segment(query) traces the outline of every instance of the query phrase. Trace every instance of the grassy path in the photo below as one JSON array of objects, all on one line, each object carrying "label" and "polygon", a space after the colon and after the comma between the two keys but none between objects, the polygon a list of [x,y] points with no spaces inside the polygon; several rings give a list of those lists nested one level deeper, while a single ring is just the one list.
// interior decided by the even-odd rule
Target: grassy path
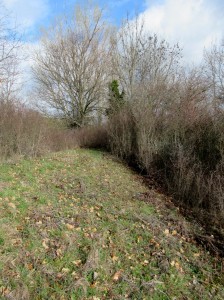
[{"label": "grassy path", "polygon": [[95,300],[116,299],[224,299],[224,276],[220,262],[196,246],[192,240],[190,226],[178,213],[177,209],[170,204],[170,200],[152,190],[148,190],[142,183],[140,178],[124,166],[98,151],[78,150],[53,154],[44,158],[33,160],[25,160],[15,165],[0,165],[0,299],[26,299],[72,299],[91,299]]}]

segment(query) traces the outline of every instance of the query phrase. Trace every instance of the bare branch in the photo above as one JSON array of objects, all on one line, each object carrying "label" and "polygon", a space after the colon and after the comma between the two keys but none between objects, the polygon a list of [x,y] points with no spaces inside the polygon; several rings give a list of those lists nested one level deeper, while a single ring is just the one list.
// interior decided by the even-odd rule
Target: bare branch
[{"label": "bare branch", "polygon": [[93,118],[96,110],[100,110],[101,104],[104,101],[106,89],[107,70],[106,66],[108,58],[107,40],[108,40],[109,29],[103,20],[102,11],[96,7],[85,10],[80,7],[76,7],[75,14],[71,18],[67,16],[57,22],[55,26],[46,31],[42,38],[41,49],[35,55],[35,64],[33,71],[36,81],[38,94],[46,105],[59,115],[63,116],[66,120],[69,126],[82,126]]}]

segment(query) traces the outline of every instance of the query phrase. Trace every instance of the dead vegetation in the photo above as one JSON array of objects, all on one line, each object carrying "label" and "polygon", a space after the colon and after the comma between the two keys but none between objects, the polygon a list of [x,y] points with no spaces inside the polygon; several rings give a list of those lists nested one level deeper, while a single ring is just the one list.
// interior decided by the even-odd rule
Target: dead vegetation
[{"label": "dead vegetation", "polygon": [[[171,198],[165,196],[154,189],[149,189],[142,183],[142,178],[136,175],[120,163],[98,151],[78,150],[58,153],[34,160],[25,160],[13,165],[1,165],[2,182],[13,181],[13,186],[7,186],[0,192],[2,209],[1,214],[2,225],[0,233],[1,253],[0,290],[2,299],[41,299],[45,298],[60,299],[107,299],[131,299],[170,298],[175,297],[179,298],[218,299],[223,298],[223,262],[221,258],[215,257],[196,243],[194,233],[195,227],[180,214],[178,208],[173,205]],[[21,186],[21,181],[30,183]],[[198,226],[199,231],[203,236],[203,230]],[[84,190],[80,188],[80,181],[84,186]]]}]

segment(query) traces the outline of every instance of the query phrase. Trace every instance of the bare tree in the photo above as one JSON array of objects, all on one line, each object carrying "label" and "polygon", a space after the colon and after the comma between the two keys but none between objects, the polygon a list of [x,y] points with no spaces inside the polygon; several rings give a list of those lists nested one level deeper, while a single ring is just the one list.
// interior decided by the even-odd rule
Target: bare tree
[{"label": "bare tree", "polygon": [[163,143],[157,134],[159,127],[164,125],[168,112],[170,116],[171,107],[174,106],[174,96],[176,96],[176,84],[178,80],[179,67],[179,63],[181,56],[181,51],[178,45],[170,46],[164,39],[160,39],[156,34],[152,34],[145,29],[144,20],[137,16],[134,20],[127,19],[117,33],[111,40],[112,48],[112,63],[113,77],[118,80],[124,92],[126,103],[130,104],[126,113],[123,111],[112,121],[109,134],[113,143],[112,147],[120,156],[126,155],[131,157],[137,153],[139,159],[144,161],[144,166],[149,167],[152,161],[154,156],[159,150]]},{"label": "bare tree", "polygon": [[216,103],[217,108],[224,103],[224,39],[223,39],[220,45],[212,45],[211,49],[209,50],[205,50],[204,54],[205,62],[206,65],[205,70],[207,77],[207,78],[210,83],[213,101]]},{"label": "bare tree", "polygon": [[137,97],[135,95],[138,90],[142,96],[143,92],[147,93],[143,96],[148,98],[149,94],[149,88],[151,92],[153,87],[159,88],[157,87],[165,81],[167,83],[174,80],[181,52],[178,45],[171,46],[164,40],[158,38],[156,34],[152,35],[145,30],[144,21],[137,16],[134,20],[126,20],[111,41],[113,51],[112,62],[112,68],[114,73],[113,77],[118,78],[129,100],[133,100]]},{"label": "bare tree", "polygon": [[0,1],[0,101],[10,101],[14,96],[17,89],[17,80],[19,73],[18,67],[19,63],[19,56],[18,51],[21,46],[21,42],[16,29],[16,26],[9,26],[12,24],[12,20],[7,12]]},{"label": "bare tree", "polygon": [[42,38],[40,49],[36,52],[34,57],[35,63],[33,70],[37,85],[36,89],[39,99],[42,99],[42,107],[49,112],[55,113],[66,120],[68,126],[72,127],[76,126],[80,127],[89,122],[101,110],[104,97],[106,90],[107,75],[108,45],[107,41],[109,32],[107,25],[103,20],[102,10],[96,7],[83,7],[77,6],[74,13],[71,17],[65,16],[61,19],[52,27],[45,32]]}]

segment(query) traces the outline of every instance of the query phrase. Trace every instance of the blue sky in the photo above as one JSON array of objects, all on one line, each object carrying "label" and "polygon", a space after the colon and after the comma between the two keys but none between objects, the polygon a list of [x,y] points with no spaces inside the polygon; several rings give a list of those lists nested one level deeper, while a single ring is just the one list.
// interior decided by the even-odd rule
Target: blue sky
[{"label": "blue sky", "polygon": [[[74,0],[2,0],[5,6],[12,14],[12,16],[16,17],[17,22],[21,27],[24,33],[24,39],[31,41],[35,41],[38,37],[37,33],[38,33],[40,27],[46,26],[53,20],[55,16],[62,14],[67,11],[72,9],[77,3],[81,3],[84,1]],[[109,19],[111,23],[118,25],[121,23],[122,18],[123,18],[128,14],[133,15],[137,12],[140,13],[144,11],[146,2],[143,0],[112,0],[106,1],[100,0],[96,0],[92,2],[97,4],[105,9],[105,14]]]},{"label": "blue sky", "polygon": [[[145,28],[151,32],[156,32],[159,36],[164,37],[171,43],[178,42],[184,50],[183,54],[186,60],[194,62],[198,62],[202,57],[204,47],[209,47],[211,43],[219,41],[224,35],[224,0],[110,0],[108,1],[98,0],[93,1],[106,8],[110,21],[115,24],[119,25],[122,18],[126,17],[127,11],[132,17],[136,11],[145,19]],[[24,37],[26,42],[32,45],[38,43],[38,31],[41,26],[45,26],[58,14],[70,9],[78,0],[1,0],[7,8],[17,20],[17,23],[21,25],[21,30],[26,33]]]}]

